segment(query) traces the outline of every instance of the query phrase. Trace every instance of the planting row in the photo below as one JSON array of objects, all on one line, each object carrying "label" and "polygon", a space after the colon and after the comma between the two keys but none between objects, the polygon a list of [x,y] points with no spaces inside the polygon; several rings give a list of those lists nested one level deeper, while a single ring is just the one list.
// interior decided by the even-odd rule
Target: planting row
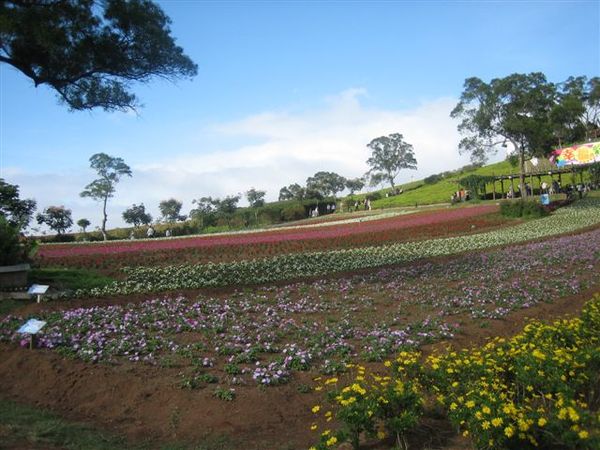
[{"label": "planting row", "polygon": [[150,250],[109,254],[80,255],[38,258],[35,263],[43,267],[58,267],[92,269],[118,277],[122,267],[151,266],[162,266],[172,264],[199,264],[237,261],[271,257],[284,254],[355,248],[397,242],[404,242],[482,232],[490,229],[516,224],[516,221],[503,218],[496,212],[472,217],[449,220],[440,223],[409,227],[398,227],[376,232],[363,232],[326,238],[317,238],[289,240],[278,240],[273,242],[240,244],[236,243],[178,249]]},{"label": "planting row", "polygon": [[543,448],[596,449],[600,447],[600,398],[598,394],[600,381],[600,294],[586,304],[580,318],[558,321],[548,325],[538,322],[529,323],[521,333],[511,339],[497,338],[483,347],[431,356],[421,365],[419,352],[401,352],[395,361],[386,361],[386,373],[369,372],[363,367],[350,365],[356,375],[344,384],[336,377],[319,381],[316,391],[327,392],[329,401],[311,408],[316,417],[310,428],[318,433],[318,444],[311,449],[325,450],[348,440],[356,450],[365,438],[386,439],[389,435],[401,446],[406,447],[406,434],[417,427],[429,400],[435,399],[455,426],[480,449],[516,449]]},{"label": "planting row", "polygon": [[491,213],[498,210],[497,206],[486,205],[474,207],[442,210],[417,214],[403,215],[397,215],[380,219],[376,216],[367,218],[361,218],[351,223],[339,223],[326,226],[281,229],[274,229],[266,231],[228,234],[215,236],[211,235],[198,236],[186,238],[160,239],[80,244],[62,244],[44,245],[39,248],[39,255],[43,258],[49,258],[80,255],[124,253],[154,250],[178,250],[194,247],[201,248],[226,245],[239,245],[273,243],[281,241],[324,239],[331,239],[365,233],[376,233],[394,229],[416,227],[443,223],[449,221],[469,218]]},{"label": "planting row", "polygon": [[[37,346],[53,349],[86,361],[119,363],[125,361],[140,362],[177,369],[182,387],[198,388],[216,380],[224,384],[256,383],[270,385],[287,382],[295,370],[313,370],[328,374],[345,371],[345,362],[355,358],[377,362],[396,352],[440,339],[449,339],[466,322],[478,321],[483,327],[490,320],[505,317],[512,311],[599,286],[600,256],[600,228],[582,234],[476,254],[465,255],[443,262],[416,263],[412,267],[391,268],[347,278],[241,291],[221,298],[203,297],[193,300],[181,297],[158,299],[136,304],[83,308],[45,314],[40,317],[48,322],[37,342]],[[0,340],[28,344],[28,338],[15,332],[24,321],[25,317],[8,317],[0,322]]]},{"label": "planting row", "polygon": [[423,258],[443,256],[521,242],[574,231],[600,224],[600,199],[589,198],[559,210],[551,216],[512,227],[498,229],[484,233],[455,237],[334,251],[282,255],[267,259],[239,261],[227,263],[196,265],[178,265],[162,267],[137,267],[126,269],[126,279],[103,287],[74,293],[80,296],[100,296],[198,288],[218,286],[259,284],[292,279],[317,276],[338,272],[351,271],[413,261]]}]

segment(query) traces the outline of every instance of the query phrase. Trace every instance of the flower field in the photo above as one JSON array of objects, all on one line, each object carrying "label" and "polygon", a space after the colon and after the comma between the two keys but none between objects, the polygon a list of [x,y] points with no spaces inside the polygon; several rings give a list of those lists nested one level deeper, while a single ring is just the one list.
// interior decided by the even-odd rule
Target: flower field
[{"label": "flower field", "polygon": [[92,295],[97,296],[151,292],[221,286],[235,286],[265,283],[318,276],[334,273],[352,271],[414,261],[422,258],[444,256],[522,242],[586,228],[600,223],[600,199],[587,199],[570,206],[560,209],[551,216],[509,227],[476,234],[358,248],[322,252],[292,253],[268,258],[236,261],[228,263],[186,264],[167,266],[136,267],[125,269],[125,279],[103,287],[74,293],[80,296]]},{"label": "flower field", "polygon": [[[351,442],[354,449],[360,448],[361,437],[384,439],[390,435],[400,446],[406,446],[405,435],[418,425],[427,398],[434,398],[463,436],[472,438],[477,449],[533,448],[596,449],[600,446],[600,398],[597,393],[600,386],[600,295],[596,295],[585,307],[580,318],[556,321],[550,324],[531,322],[518,334],[510,339],[497,338],[482,347],[431,355],[422,363],[419,352],[400,352],[395,361],[385,361],[386,372],[367,371],[364,366],[348,364],[356,374],[344,383],[338,377],[319,379],[318,391],[327,391],[332,404],[316,405],[311,408],[315,418],[310,428],[317,433],[316,444],[310,450],[323,450],[345,441]],[[330,422],[333,417],[338,419],[337,429],[332,429]]]},{"label": "flower field", "polygon": [[[434,417],[480,448],[598,448],[599,298],[589,303],[580,319],[563,320],[554,324],[531,323],[516,337],[505,336],[480,347],[447,352],[440,349],[469,335],[486,336],[489,329],[501,329],[523,315],[542,316],[545,309],[560,302],[568,312],[569,301],[600,291],[600,200],[587,197],[545,218],[505,225],[489,215],[488,230],[472,233],[470,223],[485,219],[489,212],[456,221],[456,233],[436,234],[436,228],[451,227],[452,220],[413,228],[432,231],[432,237],[398,238],[411,232],[398,217],[369,221],[365,228],[395,222],[399,230],[388,228],[361,234],[379,242],[347,248],[325,247],[320,251],[286,250],[286,240],[241,245],[282,246],[275,251],[234,259],[236,245],[230,244],[232,259],[217,263],[145,265],[144,250],[101,255],[55,256],[56,260],[88,257],[139,258],[118,282],[55,303],[36,305],[0,317],[0,392],[16,398],[37,394],[54,398],[48,406],[93,417],[106,427],[117,427],[135,439],[149,434],[162,443],[173,439],[174,434],[201,439],[208,429],[240,438],[231,448],[336,448],[345,441],[354,448],[433,447],[417,430]],[[26,350],[30,340],[16,331],[31,316],[48,322],[35,340],[35,351]],[[228,289],[177,293],[181,290],[230,285]],[[134,409],[140,423],[128,421]],[[401,220],[422,220],[416,213]],[[118,395],[122,408],[112,408]],[[328,232],[343,229],[328,224]],[[108,385],[115,386],[114,394],[107,394]],[[171,249],[174,254],[193,250]],[[240,243],[251,235],[239,235]]]},{"label": "flower field", "polygon": [[62,267],[96,269],[113,273],[123,267],[191,263],[226,262],[268,257],[283,254],[359,247],[472,233],[513,223],[497,215],[497,206],[478,206],[475,207],[398,215],[381,214],[330,223],[310,224],[299,227],[272,229],[274,230],[179,238],[110,242],[41,245],[35,262],[42,267]]}]

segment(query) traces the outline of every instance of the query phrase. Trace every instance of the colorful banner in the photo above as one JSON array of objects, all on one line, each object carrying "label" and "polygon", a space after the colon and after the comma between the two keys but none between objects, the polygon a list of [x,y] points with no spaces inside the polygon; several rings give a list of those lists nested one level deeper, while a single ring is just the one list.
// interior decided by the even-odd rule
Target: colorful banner
[{"label": "colorful banner", "polygon": [[594,142],[592,143],[587,143],[556,150],[552,154],[550,160],[556,163],[559,168],[570,165],[574,165],[587,164],[595,162],[600,162],[600,142]]}]

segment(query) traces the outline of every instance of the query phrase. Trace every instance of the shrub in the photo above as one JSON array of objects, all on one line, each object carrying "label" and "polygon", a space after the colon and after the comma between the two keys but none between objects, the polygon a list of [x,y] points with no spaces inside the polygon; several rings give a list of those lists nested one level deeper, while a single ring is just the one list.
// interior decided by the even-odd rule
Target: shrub
[{"label": "shrub", "polygon": [[288,221],[299,220],[305,218],[305,209],[301,204],[296,204],[284,208],[281,212],[281,216],[284,221]]},{"label": "shrub", "polygon": [[19,234],[17,229],[9,224],[3,216],[0,216],[0,265],[11,265],[23,262],[23,255],[21,246],[19,240]]},{"label": "shrub", "polygon": [[549,214],[546,208],[536,201],[519,200],[517,201],[509,201],[501,203],[501,214],[506,217],[513,217],[536,218],[543,217]]}]

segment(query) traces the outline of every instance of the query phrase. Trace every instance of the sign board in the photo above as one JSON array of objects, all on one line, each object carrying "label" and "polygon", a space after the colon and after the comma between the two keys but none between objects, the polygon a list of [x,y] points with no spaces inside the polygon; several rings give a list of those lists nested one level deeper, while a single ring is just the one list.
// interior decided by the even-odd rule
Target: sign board
[{"label": "sign board", "polygon": [[541,200],[541,204],[544,205],[549,205],[550,203],[550,198],[548,194],[543,194],[540,196]]},{"label": "sign board", "polygon": [[28,294],[33,295],[41,295],[45,294],[49,287],[48,285],[43,285],[33,284],[28,290]]},{"label": "sign board", "polygon": [[35,319],[30,319],[23,325],[18,329],[18,333],[27,334],[32,334],[30,335],[37,334],[46,324],[46,322]]},{"label": "sign board", "polygon": [[600,162],[600,142],[593,142],[582,144],[556,150],[552,153],[551,161],[554,161],[559,168],[571,165],[587,164],[595,162]]}]

